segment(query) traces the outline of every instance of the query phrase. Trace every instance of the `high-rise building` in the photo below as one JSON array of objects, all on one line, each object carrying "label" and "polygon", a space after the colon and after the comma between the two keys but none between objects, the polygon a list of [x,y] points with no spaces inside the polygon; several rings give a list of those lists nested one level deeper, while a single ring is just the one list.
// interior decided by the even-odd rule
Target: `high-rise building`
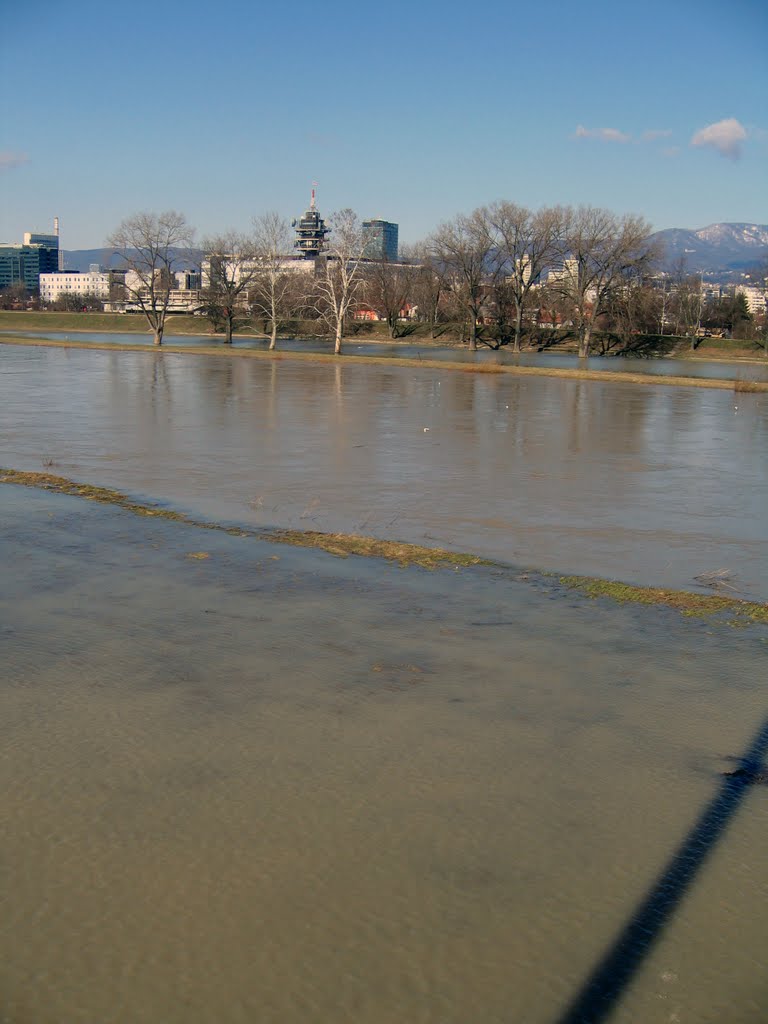
[{"label": "high-rise building", "polygon": [[364,221],[362,226],[365,245],[364,254],[367,259],[390,262],[398,262],[398,224],[378,219],[373,220]]},{"label": "high-rise building", "polygon": [[294,247],[298,251],[300,259],[313,260],[325,249],[325,237],[330,232],[316,208],[316,192],[313,186],[311,193],[311,201],[309,209],[299,218],[292,221],[296,236]]},{"label": "high-rise building", "polygon": [[27,232],[24,236],[23,244],[0,243],[0,289],[21,282],[31,295],[39,292],[40,277],[41,273],[53,273],[59,270],[59,239],[57,235],[45,235]]}]

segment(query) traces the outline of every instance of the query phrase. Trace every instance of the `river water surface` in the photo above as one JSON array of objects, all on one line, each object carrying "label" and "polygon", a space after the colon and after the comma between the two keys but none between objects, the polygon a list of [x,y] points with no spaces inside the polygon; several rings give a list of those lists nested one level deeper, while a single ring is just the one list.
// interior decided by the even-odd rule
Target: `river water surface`
[{"label": "river water surface", "polygon": [[724,569],[743,596],[768,599],[768,398],[765,394],[478,374],[344,362],[337,366],[186,355],[4,347],[0,349],[0,427],[3,464],[21,469],[49,471],[156,499],[215,520],[360,533],[475,552],[518,565],[619,578],[639,583],[696,588],[695,576]]},{"label": "river water surface", "polygon": [[[734,790],[723,775],[766,727],[766,629],[735,630],[661,609],[602,605],[566,593],[550,579],[489,567],[431,572],[274,545],[7,485],[1,488],[0,634],[3,645],[0,781],[4,826],[0,840],[0,1019],[9,1024],[505,1024],[681,1024],[760,1024],[768,1006],[768,933],[766,929],[768,787]],[[35,410],[83,467],[103,475],[98,445],[139,478],[138,459],[178,481],[181,437],[209,453],[185,467],[196,483],[228,487],[228,472],[215,474],[217,443],[225,466],[269,449],[267,424],[305,388],[307,443],[321,430],[362,429],[360,386],[382,431],[403,429],[396,384],[380,376],[321,396],[316,374],[281,366],[288,389],[271,410],[262,368],[165,360],[166,381],[142,379],[157,364],[137,359],[25,352],[15,375],[29,402],[34,378],[50,400]],[[606,954],[621,955],[621,933],[646,901],[654,913],[640,917],[646,956],[610,973],[615,986],[608,1014],[586,981]],[[494,391],[457,416],[468,436],[501,414]],[[254,426],[237,448],[227,408],[239,399],[239,419]],[[695,824],[717,793],[724,795],[705,835]],[[142,411],[144,435],[128,429],[128,400]],[[682,846],[697,870],[668,872]],[[436,384],[404,380],[423,401]],[[664,929],[655,927],[660,907],[673,908]]]},{"label": "river water surface", "polygon": [[[654,376],[685,376],[699,378],[757,381],[768,381],[768,360],[762,358],[755,348],[755,359],[736,362],[696,359],[612,357],[594,356],[580,361],[575,354],[554,351],[513,353],[507,346],[495,351],[482,345],[475,353],[460,345],[442,345],[438,342],[423,344],[401,340],[392,343],[359,341],[356,337],[344,341],[344,354],[348,357],[361,356],[396,357],[482,364],[489,363],[569,369],[583,369],[638,373]],[[60,331],[4,331],[0,332],[18,337],[41,338],[96,344],[153,346],[152,335],[132,332]],[[321,338],[279,338],[279,349],[284,351],[331,353],[333,343]],[[227,347],[220,337],[208,335],[179,335],[165,334],[165,343],[187,347]],[[236,335],[232,347],[267,351],[268,339]]]}]

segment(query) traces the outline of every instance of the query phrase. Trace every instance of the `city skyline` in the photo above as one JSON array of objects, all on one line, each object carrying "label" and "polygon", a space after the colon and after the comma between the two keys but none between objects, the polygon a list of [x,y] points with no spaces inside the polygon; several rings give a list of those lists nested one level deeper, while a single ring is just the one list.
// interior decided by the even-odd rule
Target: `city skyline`
[{"label": "city skyline", "polygon": [[398,222],[402,243],[416,242],[456,213],[502,197],[530,206],[581,203],[645,215],[656,228],[698,228],[717,222],[767,223],[768,124],[763,99],[768,91],[768,64],[764,52],[768,15],[758,1],[680,3],[672,9],[655,0],[636,11],[593,0],[580,6],[553,2],[543,15],[487,0],[478,6],[391,3],[385,12],[338,1],[323,10],[301,0],[287,8],[260,10],[239,2],[228,5],[227,18],[213,19],[209,8],[194,0],[180,13],[137,2],[129,10],[86,2],[73,11],[43,2],[33,34],[21,8],[6,12],[0,52],[10,80],[26,81],[17,103],[7,105],[0,131],[0,241],[13,242],[27,231],[47,231],[59,215],[64,249],[97,248],[123,218],[139,210],[181,209],[202,235],[249,224],[251,217],[272,208],[290,220],[306,208],[311,180],[319,181],[318,204],[324,216],[349,205],[364,218]]}]

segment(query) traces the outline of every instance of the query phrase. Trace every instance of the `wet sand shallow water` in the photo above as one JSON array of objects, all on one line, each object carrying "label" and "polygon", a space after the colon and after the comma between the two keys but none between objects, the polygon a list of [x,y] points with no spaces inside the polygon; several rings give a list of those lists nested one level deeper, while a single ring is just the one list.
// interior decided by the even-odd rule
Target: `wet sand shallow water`
[{"label": "wet sand shallow water", "polygon": [[[0,893],[0,1020],[21,1024],[253,1021],[375,1024],[527,1021],[556,1024],[716,791],[729,768],[767,718],[765,670],[768,629],[738,629],[656,608],[619,607],[569,594],[553,579],[490,567],[433,572],[276,546],[169,522],[149,521],[73,498],[3,486],[1,609],[3,652],[1,789],[5,806]],[[766,931],[768,787],[751,787],[661,937],[622,995],[610,1021],[757,1024],[768,1004],[768,935]]]}]

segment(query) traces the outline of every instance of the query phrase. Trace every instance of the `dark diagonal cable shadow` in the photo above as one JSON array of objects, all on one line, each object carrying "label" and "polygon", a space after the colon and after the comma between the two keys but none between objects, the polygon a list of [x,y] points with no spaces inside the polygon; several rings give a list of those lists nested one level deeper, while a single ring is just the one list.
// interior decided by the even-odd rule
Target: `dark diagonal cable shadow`
[{"label": "dark diagonal cable shadow", "polygon": [[736,763],[736,771],[724,776],[719,791],[702,813],[650,890],[567,1009],[557,1020],[557,1024],[599,1024],[606,1020],[661,935],[667,923],[675,912],[705,861],[727,829],[751,784],[763,769],[762,762],[768,748],[768,718],[746,752]]}]

